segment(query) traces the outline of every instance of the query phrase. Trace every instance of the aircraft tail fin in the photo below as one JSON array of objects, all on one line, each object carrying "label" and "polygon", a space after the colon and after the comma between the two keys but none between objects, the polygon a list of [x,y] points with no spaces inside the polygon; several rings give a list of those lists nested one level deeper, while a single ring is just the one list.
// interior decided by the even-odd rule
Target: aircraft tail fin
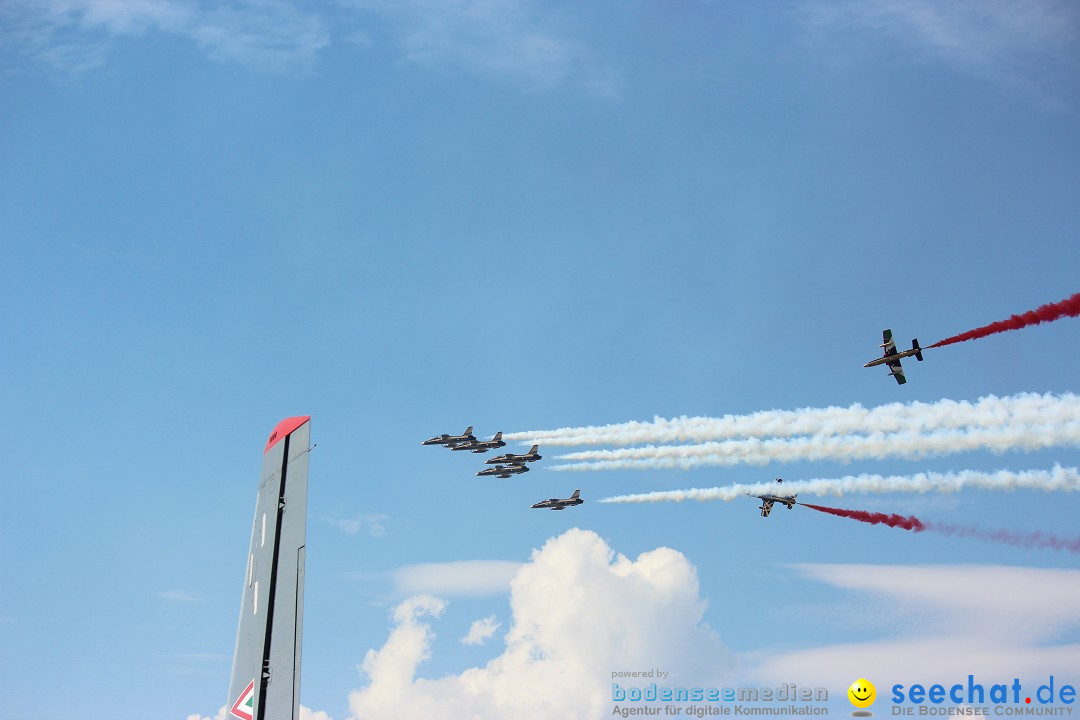
[{"label": "aircraft tail fin", "polygon": [[538,445],[533,445],[530,450],[528,454],[536,454],[538,451]]},{"label": "aircraft tail fin", "polygon": [[464,431],[463,436],[471,436],[473,433],[473,426],[470,426]]},{"label": "aircraft tail fin", "polygon": [[308,467],[310,443],[310,416],[286,418],[275,427],[266,445],[259,485],[228,696],[229,720],[298,719],[299,703]]},{"label": "aircraft tail fin", "polygon": [[493,440],[498,441],[502,440],[502,431],[500,431],[495,434]]},{"label": "aircraft tail fin", "polygon": [[912,344],[912,349],[916,351],[915,356],[918,361],[923,361],[923,357],[921,351],[921,347],[920,347],[917,339],[913,339]]},{"label": "aircraft tail fin", "polygon": [[572,493],[571,499],[580,499],[580,490],[576,489],[573,494]]}]

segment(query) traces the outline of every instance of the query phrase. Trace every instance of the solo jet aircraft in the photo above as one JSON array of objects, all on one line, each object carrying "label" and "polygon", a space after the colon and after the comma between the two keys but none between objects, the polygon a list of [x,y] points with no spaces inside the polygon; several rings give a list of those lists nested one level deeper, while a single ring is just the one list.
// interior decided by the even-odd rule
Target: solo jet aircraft
[{"label": "solo jet aircraft", "polygon": [[[773,507],[774,503],[779,503],[787,506],[790,510],[796,502],[797,494],[791,495],[781,495],[773,494],[753,495],[750,493],[745,493],[749,496],[762,500],[762,504],[760,507],[762,517],[768,517]],[[782,478],[777,478],[775,482],[779,484],[783,482]]]},{"label": "solo jet aircraft", "polygon": [[502,431],[496,433],[492,440],[488,441],[480,441],[475,439],[449,446],[452,451],[469,450],[475,453],[483,453],[489,450],[505,446],[506,443],[502,440]]},{"label": "solo jet aircraft", "polygon": [[534,509],[541,509],[562,510],[567,507],[579,505],[584,502],[580,497],[580,490],[575,490],[571,497],[567,499],[563,499],[553,498],[539,502],[531,506]]},{"label": "solo jet aircraft", "polygon": [[529,452],[525,454],[518,454],[508,453],[485,460],[485,464],[500,464],[504,463],[519,464],[536,461],[542,459],[542,456],[538,454],[538,445],[533,445]]},{"label": "solo jet aircraft", "polygon": [[883,332],[883,342],[880,346],[884,352],[883,357],[867,362],[863,367],[871,367],[887,363],[890,369],[890,373],[896,380],[898,384],[905,384],[906,380],[900,360],[905,357],[915,356],[918,361],[924,360],[917,339],[912,339],[912,350],[897,352],[891,330],[886,328]]},{"label": "solo jet aircraft", "polygon": [[497,465],[494,467],[484,469],[476,473],[477,476],[495,476],[501,478],[508,478],[512,475],[528,472],[529,468],[523,465],[509,464],[511,465]]},{"label": "solo jet aircraft", "polygon": [[422,445],[437,445],[452,446],[455,444],[466,442],[471,442],[476,440],[472,433],[473,427],[469,426],[463,434],[459,436],[453,436],[445,434],[431,438],[422,442]]}]

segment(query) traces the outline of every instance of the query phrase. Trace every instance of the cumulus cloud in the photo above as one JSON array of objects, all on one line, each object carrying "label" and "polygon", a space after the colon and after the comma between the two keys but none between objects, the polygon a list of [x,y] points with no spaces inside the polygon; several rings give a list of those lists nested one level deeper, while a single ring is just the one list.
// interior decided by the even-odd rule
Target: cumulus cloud
[{"label": "cumulus cloud", "polygon": [[324,711],[314,711],[302,705],[299,707],[299,720],[331,720],[330,716]]},{"label": "cumulus cloud", "polygon": [[460,639],[462,643],[468,645],[480,645],[484,643],[493,636],[500,626],[494,615],[476,621],[471,626],[467,634]]},{"label": "cumulus cloud", "polygon": [[[764,650],[750,655],[751,673],[762,682],[794,682],[843,688],[852,681],[852,671],[868,678],[909,678],[909,683],[929,679],[966,678],[968,674],[1034,680],[1080,666],[1080,644],[1059,641],[1080,625],[1080,571],[993,565],[908,566],[799,564],[791,566],[802,576],[851,592],[853,596],[873,603],[871,611],[832,609],[830,614],[841,630],[844,626],[877,627],[885,637],[865,642],[849,642],[789,651]],[[891,636],[885,618],[904,616],[902,635]]]},{"label": "cumulus cloud", "polygon": [[416,677],[421,664],[431,656],[434,635],[430,621],[439,618],[446,604],[429,594],[411,598],[395,607],[393,631],[381,649],[368,651],[362,667],[369,684],[349,695],[351,717],[368,719],[397,717],[452,718],[594,718],[603,715],[606,698],[610,698],[612,672],[658,667],[669,671],[673,682],[718,681],[731,674],[732,655],[702,620],[707,604],[700,596],[696,570],[681,553],[665,547],[641,554],[635,561],[614,552],[596,533],[575,528],[549,541],[518,569],[511,583],[511,624],[502,653],[482,667],[470,667],[461,673],[435,679]]}]

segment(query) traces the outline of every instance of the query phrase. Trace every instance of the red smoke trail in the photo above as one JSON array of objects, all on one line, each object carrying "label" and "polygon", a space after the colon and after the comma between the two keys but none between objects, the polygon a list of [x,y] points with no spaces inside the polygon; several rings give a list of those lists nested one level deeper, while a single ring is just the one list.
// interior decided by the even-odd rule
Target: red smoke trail
[{"label": "red smoke trail", "polygon": [[1063,550],[1073,553],[1080,553],[1080,537],[1070,538],[1064,538],[1040,532],[1016,532],[1005,530],[996,530],[986,529],[970,526],[959,526],[935,522],[925,524],[925,529],[936,532],[961,537],[972,537],[986,541],[1006,544],[1028,549],[1042,549]]},{"label": "red smoke trail", "polygon": [[1075,317],[1080,315],[1080,292],[1062,301],[1044,305],[1020,315],[1012,315],[1009,319],[996,322],[943,340],[926,347],[934,348],[983,337],[1000,332],[1019,329],[1027,326],[1056,320],[1065,317]]},{"label": "red smoke trail", "polygon": [[898,527],[915,532],[921,532],[927,528],[918,518],[911,516],[906,517],[898,515],[834,508],[803,503],[798,503],[810,508],[822,512],[838,516],[845,517],[872,524],[885,524],[891,527]]},{"label": "red smoke trail", "polygon": [[1041,532],[1017,532],[1006,530],[985,529],[972,526],[963,526],[934,522],[924,522],[915,517],[827,507],[804,503],[798,503],[804,506],[818,511],[871,524],[884,524],[890,527],[898,527],[915,532],[930,531],[958,537],[971,537],[985,541],[1010,545],[1027,549],[1042,549],[1063,550],[1073,553],[1080,553],[1080,537],[1065,538]]}]

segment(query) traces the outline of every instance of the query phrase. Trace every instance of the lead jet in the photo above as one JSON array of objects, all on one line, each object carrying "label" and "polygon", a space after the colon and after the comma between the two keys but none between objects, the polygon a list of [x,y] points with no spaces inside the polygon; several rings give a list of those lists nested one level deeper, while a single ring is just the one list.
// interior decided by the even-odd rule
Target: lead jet
[{"label": "lead jet", "polygon": [[506,443],[502,440],[502,431],[496,433],[492,440],[488,441],[480,441],[473,438],[473,440],[451,445],[450,449],[454,451],[468,450],[477,453],[483,453],[489,450],[505,446]]},{"label": "lead jet", "polygon": [[511,465],[497,465],[491,468],[486,468],[476,473],[477,476],[495,476],[501,478],[508,478],[512,475],[528,472],[529,468],[523,465],[509,464]]},{"label": "lead jet", "polygon": [[579,505],[584,502],[580,497],[580,490],[575,490],[571,497],[567,499],[563,499],[553,498],[539,502],[531,506],[534,509],[541,509],[562,510],[567,507]]},{"label": "lead jet", "polygon": [[891,330],[887,329],[883,331],[883,342],[880,346],[884,352],[883,357],[867,362],[863,367],[871,367],[887,363],[890,369],[890,373],[896,380],[898,384],[905,384],[906,380],[900,360],[905,357],[915,356],[918,361],[922,361],[923,357],[917,339],[912,339],[912,350],[897,352]]},{"label": "lead jet", "polygon": [[[745,493],[749,496],[762,500],[762,504],[759,509],[762,517],[768,517],[775,503],[786,505],[788,509],[792,509],[796,501],[797,494],[789,495],[768,494],[758,495],[754,495],[750,493]],[[779,484],[783,482],[782,478],[777,478],[775,482]]]},{"label": "lead jet", "polygon": [[472,433],[473,427],[469,426],[463,434],[459,436],[453,436],[445,434],[431,438],[422,442],[422,445],[437,445],[452,446],[459,443],[467,442],[471,442],[476,440]]},{"label": "lead jet", "polygon": [[485,464],[500,464],[504,463],[519,464],[536,461],[542,459],[542,456],[538,454],[538,445],[533,445],[529,452],[525,454],[518,454],[508,453],[485,460]]}]

